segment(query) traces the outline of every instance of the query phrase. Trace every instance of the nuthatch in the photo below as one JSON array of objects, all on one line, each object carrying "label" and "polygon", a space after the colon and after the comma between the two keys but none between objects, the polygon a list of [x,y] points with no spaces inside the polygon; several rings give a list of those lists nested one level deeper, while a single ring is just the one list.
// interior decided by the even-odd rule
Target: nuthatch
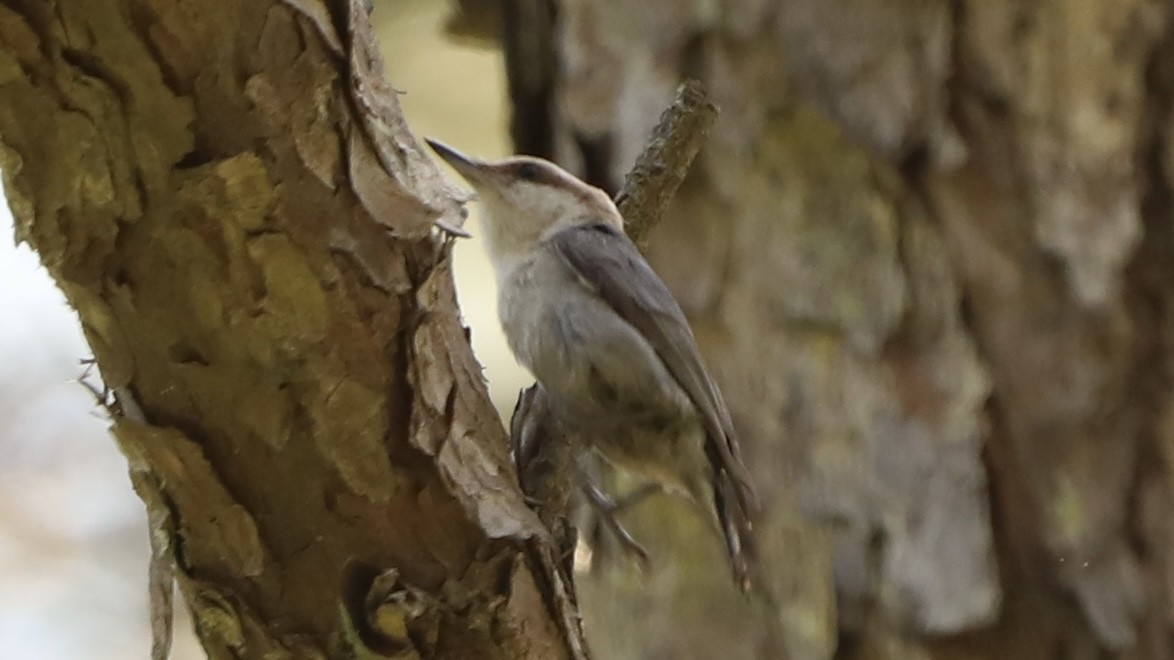
[{"label": "nuthatch", "polygon": [[744,590],[750,587],[753,549],[750,521],[757,508],[757,498],[741,456],[728,410],[717,387],[702,364],[697,344],[679,305],[624,232],[621,214],[606,192],[586,184],[549,161],[522,155],[488,163],[468,157],[431,139],[428,144],[473,186],[484,206],[483,230],[486,249],[497,278],[500,320],[509,346],[518,360],[533,373],[561,418],[591,439],[593,447],[609,462],[658,482],[668,490],[686,495],[708,512],[724,536],[735,579]]}]

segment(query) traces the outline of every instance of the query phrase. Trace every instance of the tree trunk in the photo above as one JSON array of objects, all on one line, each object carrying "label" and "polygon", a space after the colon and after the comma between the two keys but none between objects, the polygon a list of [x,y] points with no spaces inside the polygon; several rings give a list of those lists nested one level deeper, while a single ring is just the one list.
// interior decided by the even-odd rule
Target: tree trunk
[{"label": "tree trunk", "polygon": [[[1174,548],[1169,519],[1174,432],[1169,381],[1174,351],[1170,127],[1174,118],[1174,53],[1169,4],[1156,2],[767,0],[617,2],[554,1],[559,59],[552,154],[603,185],[614,184],[635,158],[652,123],[682,77],[699,77],[723,112],[670,213],[650,241],[651,260],[683,303],[733,411],[768,510],[759,528],[777,605],[766,608],[740,598],[727,583],[717,542],[691,512],[668,501],[633,513],[637,536],[651,546],[657,567],[647,576],[614,569],[580,581],[588,630],[599,657],[771,657],[773,620],[781,623],[785,648],[792,657],[1166,658],[1170,654]],[[548,5],[536,0],[506,0],[507,5]]]},{"label": "tree trunk", "polygon": [[[455,306],[447,240],[434,235],[433,222],[460,225],[460,200],[421,151],[402,120],[393,89],[384,81],[361,1],[133,0],[8,0],[0,4],[0,155],[19,240],[30,242],[79,314],[112,399],[114,430],[151,517],[156,546],[170,549],[176,576],[210,657],[358,657],[563,658],[571,647],[550,588],[557,578],[539,558],[547,542],[516,486],[502,424],[489,402]],[[156,583],[160,618],[171,587],[164,561]]]}]

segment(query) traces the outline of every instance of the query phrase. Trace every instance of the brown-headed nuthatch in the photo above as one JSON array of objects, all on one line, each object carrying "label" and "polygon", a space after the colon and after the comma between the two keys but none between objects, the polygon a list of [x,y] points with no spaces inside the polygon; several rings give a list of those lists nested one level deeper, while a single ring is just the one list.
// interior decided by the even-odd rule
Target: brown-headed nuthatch
[{"label": "brown-headed nuthatch", "polygon": [[580,430],[607,461],[658,482],[671,491],[685,494],[711,514],[724,536],[735,578],[743,589],[750,588],[752,555],[751,520],[757,507],[755,491],[741,457],[729,413],[718,388],[702,364],[697,345],[681,308],[624,232],[622,217],[609,196],[547,161],[522,155],[491,163],[472,159],[441,143],[429,140],[430,146],[473,186],[484,206],[484,243],[497,278],[500,318],[507,341],[516,358],[533,373],[563,420]]}]

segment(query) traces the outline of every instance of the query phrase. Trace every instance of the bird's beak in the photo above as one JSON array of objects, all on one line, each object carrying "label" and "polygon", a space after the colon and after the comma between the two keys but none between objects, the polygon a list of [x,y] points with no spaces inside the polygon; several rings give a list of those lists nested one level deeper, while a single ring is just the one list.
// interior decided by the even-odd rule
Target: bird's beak
[{"label": "bird's beak", "polygon": [[476,189],[480,189],[484,185],[489,183],[493,170],[491,165],[469,157],[441,142],[428,138],[424,138],[428,145],[446,162],[451,166]]}]

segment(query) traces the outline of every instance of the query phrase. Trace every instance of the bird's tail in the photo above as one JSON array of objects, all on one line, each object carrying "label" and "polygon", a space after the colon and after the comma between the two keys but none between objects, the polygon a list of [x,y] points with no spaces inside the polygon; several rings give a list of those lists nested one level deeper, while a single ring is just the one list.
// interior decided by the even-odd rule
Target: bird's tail
[{"label": "bird's tail", "polygon": [[756,507],[752,492],[747,492],[726,469],[717,469],[712,488],[713,506],[717,524],[725,542],[729,561],[734,581],[743,592],[748,592],[761,580],[756,543],[753,531],[753,519]]}]

